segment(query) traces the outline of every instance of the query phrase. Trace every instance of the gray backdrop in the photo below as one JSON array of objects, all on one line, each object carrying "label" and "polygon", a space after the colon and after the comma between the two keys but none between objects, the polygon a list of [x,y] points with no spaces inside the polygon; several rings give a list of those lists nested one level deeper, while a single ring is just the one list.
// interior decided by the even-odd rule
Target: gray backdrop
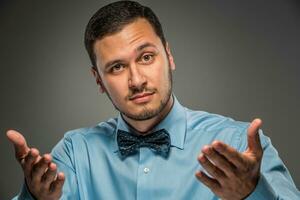
[{"label": "gray backdrop", "polygon": [[[299,78],[300,48],[300,24],[299,1],[280,0],[225,1],[221,0],[191,1],[139,1],[153,8],[161,20],[175,59],[177,68],[174,74],[174,91],[181,103],[191,108],[222,114],[238,120],[249,121],[256,117],[261,117],[264,122],[263,128],[266,135],[270,136],[282,159],[289,169],[298,188],[300,187],[299,148],[300,82]],[[15,128],[23,133],[31,146],[39,148],[43,153],[49,152],[67,130],[93,125],[110,117],[115,116],[116,112],[106,96],[98,93],[98,89],[89,71],[90,64],[83,43],[83,35],[86,24],[93,13],[109,1],[52,1],[1,1],[0,6],[0,102],[0,149],[1,161],[0,199],[12,198],[19,190],[23,179],[22,172],[14,158],[14,150],[5,137],[5,131],[9,128]]]}]

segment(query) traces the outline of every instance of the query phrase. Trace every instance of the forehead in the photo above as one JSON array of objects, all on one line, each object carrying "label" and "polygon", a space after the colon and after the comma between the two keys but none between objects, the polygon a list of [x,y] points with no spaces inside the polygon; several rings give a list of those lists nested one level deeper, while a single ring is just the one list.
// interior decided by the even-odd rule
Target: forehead
[{"label": "forehead", "polygon": [[119,32],[105,37],[100,40],[95,41],[94,50],[97,60],[97,65],[101,65],[106,61],[113,59],[120,58],[132,55],[135,51],[137,47],[145,43],[151,43],[159,49],[163,46],[161,40],[157,35],[149,22],[146,19],[140,18],[133,22],[123,27],[123,29]]}]

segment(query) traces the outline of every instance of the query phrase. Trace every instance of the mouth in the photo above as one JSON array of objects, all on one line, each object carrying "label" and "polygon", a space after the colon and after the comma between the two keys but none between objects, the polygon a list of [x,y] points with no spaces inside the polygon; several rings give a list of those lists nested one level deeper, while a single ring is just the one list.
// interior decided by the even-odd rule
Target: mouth
[{"label": "mouth", "polygon": [[149,101],[151,97],[154,93],[155,92],[143,92],[145,93],[140,93],[132,96],[128,99],[136,103],[145,103]]}]

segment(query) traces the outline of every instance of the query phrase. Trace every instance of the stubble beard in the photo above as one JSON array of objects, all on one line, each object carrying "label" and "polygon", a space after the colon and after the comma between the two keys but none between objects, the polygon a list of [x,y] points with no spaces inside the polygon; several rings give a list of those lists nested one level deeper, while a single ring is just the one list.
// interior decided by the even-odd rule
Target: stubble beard
[{"label": "stubble beard", "polygon": [[119,108],[116,105],[113,101],[110,95],[109,95],[107,91],[106,93],[108,97],[111,101],[115,108],[117,110],[123,115],[124,115],[129,118],[136,121],[141,121],[148,120],[158,115],[163,111],[170,99],[172,91],[173,80],[172,79],[172,72],[169,66],[168,79],[168,86],[167,93],[159,103],[159,105],[157,108],[151,109],[144,105],[142,109],[143,111],[138,114],[133,114],[126,112],[123,111]]}]

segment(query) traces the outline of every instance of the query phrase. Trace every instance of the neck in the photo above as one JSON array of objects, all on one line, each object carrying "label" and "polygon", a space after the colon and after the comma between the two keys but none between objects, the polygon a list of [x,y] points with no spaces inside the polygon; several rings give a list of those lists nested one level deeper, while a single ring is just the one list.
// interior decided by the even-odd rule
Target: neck
[{"label": "neck", "polygon": [[171,95],[166,105],[160,113],[156,116],[150,119],[146,120],[142,120],[140,121],[129,118],[127,116],[123,115],[122,115],[125,121],[135,130],[140,134],[146,134],[150,132],[153,128],[155,126],[161,121],[164,119],[171,109],[173,104],[174,98],[173,100],[173,95]]}]

